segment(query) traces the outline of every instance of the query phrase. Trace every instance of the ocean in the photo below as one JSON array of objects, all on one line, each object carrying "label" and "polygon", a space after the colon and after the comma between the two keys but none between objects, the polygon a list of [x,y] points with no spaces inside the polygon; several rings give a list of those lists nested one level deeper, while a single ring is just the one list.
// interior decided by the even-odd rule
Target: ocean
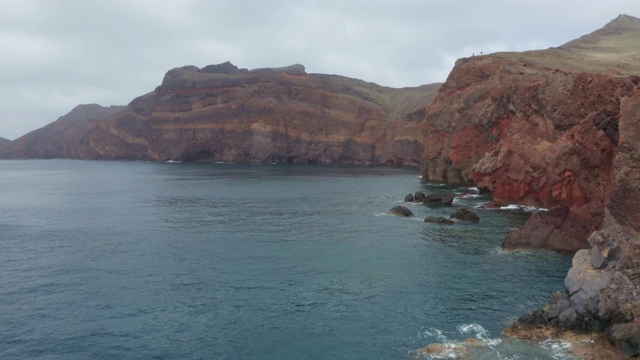
[{"label": "ocean", "polygon": [[[487,210],[477,207],[490,199],[473,193],[475,189],[450,187],[421,181],[417,169],[408,169],[307,165],[269,165],[48,160],[0,161],[0,359],[401,359],[462,358],[464,350],[473,359],[570,359],[566,344],[553,342],[534,344],[502,338],[501,331],[523,312],[544,306],[554,290],[561,290],[571,257],[543,251],[501,252],[502,238],[524,222],[530,214],[517,210]],[[405,195],[419,190],[461,193],[451,208],[402,203]],[[461,205],[473,208],[482,220],[476,224],[460,223],[448,226],[421,222],[425,216],[445,216]],[[438,356],[417,351],[434,342],[450,346],[470,338],[479,340],[473,347],[451,349]],[[417,216],[408,219],[385,214],[395,205],[408,206]]]}]

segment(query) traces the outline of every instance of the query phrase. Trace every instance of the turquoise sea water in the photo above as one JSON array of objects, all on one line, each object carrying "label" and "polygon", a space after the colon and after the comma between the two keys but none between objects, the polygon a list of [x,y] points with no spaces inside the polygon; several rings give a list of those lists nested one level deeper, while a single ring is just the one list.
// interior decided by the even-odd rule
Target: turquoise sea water
[{"label": "turquoise sea water", "polygon": [[[64,160],[0,161],[0,359],[402,359],[431,358],[415,351],[433,342],[452,343],[475,337],[487,345],[469,351],[474,359],[568,359],[562,343],[529,344],[502,339],[501,330],[524,311],[543,306],[553,291],[560,289],[571,258],[546,252],[503,253],[498,249],[504,236],[526,220],[527,213],[476,209],[482,222],[447,226],[420,222],[425,215],[448,215],[453,209],[406,204],[417,216],[412,219],[384,214],[415,190],[465,192],[469,189],[451,188],[421,182],[417,170],[351,167],[72,161]],[[457,199],[454,206],[477,206],[488,199],[475,196]],[[442,356],[456,359],[455,351]]]}]

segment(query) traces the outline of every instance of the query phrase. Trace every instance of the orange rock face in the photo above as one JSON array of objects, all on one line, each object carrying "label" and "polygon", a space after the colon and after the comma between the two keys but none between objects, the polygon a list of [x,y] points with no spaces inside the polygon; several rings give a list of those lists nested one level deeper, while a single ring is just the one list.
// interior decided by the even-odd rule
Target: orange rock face
[{"label": "orange rock face", "polygon": [[[532,217],[524,228],[507,239],[504,246],[546,248],[571,252],[588,246],[586,238],[601,227],[604,215],[604,208],[615,186],[613,164],[621,141],[628,136],[619,132],[620,116],[633,116],[621,112],[621,104],[636,91],[637,78],[621,73],[615,62],[603,67],[602,56],[591,46],[602,38],[621,36],[629,32],[640,35],[639,19],[622,17],[587,37],[589,42],[574,41],[562,48],[519,54],[505,53],[459,60],[433,102],[428,106],[423,129],[425,141],[422,170],[423,178],[457,184],[473,184],[492,193],[494,201],[499,205],[518,204],[547,208],[553,211],[546,215],[539,214]],[[576,65],[566,59],[574,59]]]},{"label": "orange rock face", "polygon": [[173,69],[166,74],[162,84],[154,91],[132,101],[125,111],[94,126],[79,140],[72,155],[77,158],[244,162],[261,163],[321,163],[362,164],[401,166],[418,166],[424,146],[419,126],[424,117],[424,107],[432,99],[439,85],[429,85],[416,88],[392,89],[358,80],[341,77],[306,73],[301,65],[277,69],[261,69],[249,71],[227,63],[200,68],[192,66]]}]

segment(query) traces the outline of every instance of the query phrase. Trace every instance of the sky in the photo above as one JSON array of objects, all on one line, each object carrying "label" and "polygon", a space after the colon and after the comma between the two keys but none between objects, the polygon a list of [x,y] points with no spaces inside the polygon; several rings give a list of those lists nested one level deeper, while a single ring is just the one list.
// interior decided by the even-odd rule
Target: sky
[{"label": "sky", "polygon": [[205,66],[229,61],[242,68],[280,67],[298,63],[305,65],[307,72],[344,75],[392,87],[406,87],[445,81],[456,60],[472,54],[543,49],[560,45],[600,28],[620,14],[640,17],[640,0],[295,0],[76,0],[0,0],[0,137],[14,139],[54,121],[79,104],[126,105],[134,98],[154,90],[168,70],[187,65]]}]

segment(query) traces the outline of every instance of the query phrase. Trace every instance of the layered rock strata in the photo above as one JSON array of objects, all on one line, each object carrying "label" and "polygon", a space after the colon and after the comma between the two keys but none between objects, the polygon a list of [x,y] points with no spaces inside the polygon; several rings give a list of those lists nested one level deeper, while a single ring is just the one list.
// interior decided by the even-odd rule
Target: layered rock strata
[{"label": "layered rock strata", "polygon": [[640,36],[640,20],[629,16],[620,16],[602,29],[558,48],[520,53],[504,53],[460,59],[428,108],[422,128],[425,135],[425,148],[422,165],[422,178],[456,184],[474,184],[482,191],[490,192],[498,205],[517,204],[551,209],[548,214],[535,214],[521,230],[506,239],[504,246],[508,248],[541,248],[572,252],[588,246],[587,239],[592,232],[602,227],[605,205],[615,187],[613,161],[618,151],[620,136],[621,101],[635,94],[639,80],[640,64],[633,60],[640,56],[640,43],[634,40]]},{"label": "layered rock strata", "polygon": [[622,100],[621,105],[619,150],[614,163],[615,172],[614,189],[609,197],[605,215],[604,227],[600,230],[592,233],[588,240],[589,248],[580,250],[576,253],[564,283],[565,291],[556,293],[545,308],[523,317],[514,326],[519,333],[535,326],[549,324],[559,328],[582,331],[603,331],[609,339],[613,341],[629,356],[640,356],[640,216],[638,211],[640,202],[640,88],[634,96]]},{"label": "layered rock strata", "polygon": [[418,125],[424,119],[425,106],[434,96],[440,84],[428,85],[415,88],[393,89],[362,81],[333,75],[307,74],[302,65],[271,69],[242,70],[229,62],[202,68],[190,66],[170,70],[155,91],[135,99],[121,112],[91,126],[63,149],[51,150],[56,156],[86,159],[111,159],[244,162],[251,163],[329,163],[401,166],[419,166],[423,148],[423,138]]}]

